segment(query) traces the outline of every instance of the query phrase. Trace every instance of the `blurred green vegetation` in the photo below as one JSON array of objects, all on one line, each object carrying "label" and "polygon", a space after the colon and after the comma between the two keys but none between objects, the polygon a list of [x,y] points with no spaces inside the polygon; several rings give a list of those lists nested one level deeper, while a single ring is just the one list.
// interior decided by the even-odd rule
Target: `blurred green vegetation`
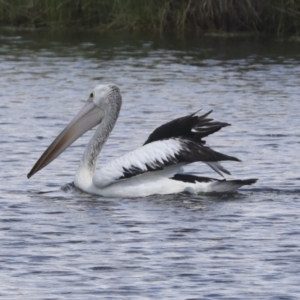
[{"label": "blurred green vegetation", "polygon": [[285,34],[300,35],[300,0],[0,0],[0,26],[27,27],[51,27],[55,28],[64,27],[76,27],[95,28],[103,30],[112,29],[162,31],[174,31],[181,32],[190,31],[199,32],[203,31],[222,32],[252,32],[274,34]]}]

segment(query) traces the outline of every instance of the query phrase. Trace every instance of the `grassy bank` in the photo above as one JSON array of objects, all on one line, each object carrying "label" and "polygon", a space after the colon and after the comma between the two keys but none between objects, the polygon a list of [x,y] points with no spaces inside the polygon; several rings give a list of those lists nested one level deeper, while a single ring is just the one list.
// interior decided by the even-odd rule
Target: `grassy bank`
[{"label": "grassy bank", "polygon": [[213,31],[226,32],[249,31],[263,33],[300,35],[300,0],[0,0],[0,26],[30,27],[66,27],[75,26],[91,28],[108,29],[144,30],[155,31]]}]

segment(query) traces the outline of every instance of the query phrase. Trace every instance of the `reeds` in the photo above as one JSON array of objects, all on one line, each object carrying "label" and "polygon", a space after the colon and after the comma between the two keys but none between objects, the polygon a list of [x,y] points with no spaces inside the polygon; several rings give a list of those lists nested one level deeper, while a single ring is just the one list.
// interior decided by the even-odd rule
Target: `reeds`
[{"label": "reeds", "polygon": [[76,26],[92,28],[109,29],[147,30],[156,31],[208,31],[229,32],[246,31],[279,34],[289,34],[300,35],[300,0],[0,0],[0,25],[5,26],[40,27],[65,27]]}]

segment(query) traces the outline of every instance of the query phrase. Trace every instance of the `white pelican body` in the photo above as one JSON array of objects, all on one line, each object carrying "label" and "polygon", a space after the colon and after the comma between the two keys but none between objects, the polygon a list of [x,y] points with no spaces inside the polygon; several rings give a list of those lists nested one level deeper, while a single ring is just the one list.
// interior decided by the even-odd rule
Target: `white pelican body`
[{"label": "white pelican body", "polygon": [[229,123],[215,122],[211,119],[206,118],[211,112],[201,116],[191,115],[176,119],[157,128],[149,137],[143,146],[112,161],[95,172],[97,159],[100,152],[115,124],[120,110],[122,101],[119,89],[115,84],[108,85],[99,85],[94,89],[85,105],[77,115],[47,149],[36,163],[28,175],[28,178],[51,162],[86,131],[99,124],[92,138],[86,148],[75,176],[74,183],[76,187],[88,193],[109,197],[142,197],[154,194],[168,194],[186,192],[190,193],[231,192],[242,186],[255,183],[257,179],[236,180],[216,179],[184,173],[182,167],[187,164],[199,161],[206,163],[223,177],[223,173],[231,174],[220,165],[218,161],[226,160],[239,161],[237,158],[217,152],[208,147],[204,146],[205,142],[202,138],[219,130]]}]

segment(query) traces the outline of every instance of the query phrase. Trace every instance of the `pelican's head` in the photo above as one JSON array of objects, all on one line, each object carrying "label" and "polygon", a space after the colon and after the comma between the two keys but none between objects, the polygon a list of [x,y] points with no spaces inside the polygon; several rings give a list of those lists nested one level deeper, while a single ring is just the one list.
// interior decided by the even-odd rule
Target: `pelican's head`
[{"label": "pelican's head", "polygon": [[115,111],[117,108],[118,112],[119,112],[121,105],[122,99],[121,101],[121,96],[119,88],[114,84],[109,84],[105,85],[100,85],[96,86],[90,94],[89,97],[88,101],[93,102],[98,108],[102,110],[105,114],[110,112],[111,110]]},{"label": "pelican's head", "polygon": [[51,162],[76,140],[87,131],[101,123],[105,116],[116,120],[118,116],[122,101],[119,88],[114,84],[109,84],[96,86],[90,94],[88,99],[80,111],[46,150],[39,159],[28,174],[27,177],[29,178],[34,174],[43,168]]}]

